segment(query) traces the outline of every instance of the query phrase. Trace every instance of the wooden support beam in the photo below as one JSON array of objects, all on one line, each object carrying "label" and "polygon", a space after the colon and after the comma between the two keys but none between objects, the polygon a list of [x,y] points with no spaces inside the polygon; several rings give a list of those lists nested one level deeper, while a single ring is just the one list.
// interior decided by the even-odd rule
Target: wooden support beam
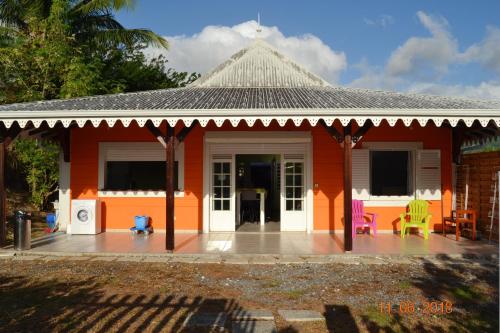
[{"label": "wooden support beam", "polygon": [[174,190],[175,192],[174,183],[174,174],[175,152],[175,141],[174,128],[167,123],[167,133],[165,138],[166,144],[166,248],[167,252],[173,252],[175,247],[174,230]]},{"label": "wooden support beam", "polygon": [[333,126],[328,126],[325,121],[321,119],[320,122],[321,126],[322,125],[332,138],[334,138],[338,143],[342,143],[343,141],[343,135],[332,125]]},{"label": "wooden support beam", "polygon": [[58,132],[58,140],[62,150],[64,162],[69,163],[71,159],[71,129],[69,128],[61,128]]},{"label": "wooden support beam", "polygon": [[198,122],[196,121],[195,121],[188,127],[186,126],[180,130],[176,137],[179,143],[184,141],[185,139],[192,130],[193,129],[197,126]]},{"label": "wooden support beam", "polygon": [[29,136],[33,136],[38,134],[50,131],[52,129],[45,123],[43,123],[39,128],[35,128],[35,129],[29,131],[28,134]]},{"label": "wooden support beam", "polygon": [[[146,124],[146,128],[153,134],[162,145],[165,149],[167,146],[167,145],[165,137],[162,131],[157,127],[150,121],[149,120]],[[167,122],[167,126],[170,127],[168,124]]]},{"label": "wooden support beam", "polygon": [[17,136],[21,132],[21,128],[17,125],[12,126],[11,128],[7,129],[3,125],[0,128],[0,248],[6,245],[7,226],[6,205],[6,164],[7,148],[10,144]]},{"label": "wooden support beam", "polygon": [[7,130],[6,131],[3,135],[3,142],[4,142],[6,147],[5,147],[6,149],[19,134],[21,132],[21,128],[18,126],[13,126]]},{"label": "wooden support beam", "polygon": [[366,120],[364,124],[359,128],[357,130],[352,136],[352,141],[354,145],[358,143],[367,132],[373,127],[373,122],[372,124],[371,120]]},{"label": "wooden support beam", "polygon": [[6,199],[5,178],[6,173],[5,169],[6,159],[6,145],[4,141],[3,142],[4,138],[0,137],[0,248],[6,245],[7,226],[6,207]]},{"label": "wooden support beam", "polygon": [[343,188],[344,196],[344,251],[352,251],[352,135],[351,133],[352,129],[351,124],[344,127],[344,148],[343,146],[344,154],[344,190]]}]

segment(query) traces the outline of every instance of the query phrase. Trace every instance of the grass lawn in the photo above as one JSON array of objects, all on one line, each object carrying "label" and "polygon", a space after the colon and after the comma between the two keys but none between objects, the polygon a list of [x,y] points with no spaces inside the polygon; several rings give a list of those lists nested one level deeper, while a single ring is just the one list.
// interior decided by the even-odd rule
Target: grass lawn
[{"label": "grass lawn", "polygon": [[[498,263],[469,263],[457,265],[450,259],[444,259],[439,264],[425,260],[404,264],[388,261],[384,264],[278,265],[239,265],[160,263],[83,260],[64,258],[51,261],[7,259],[0,259],[0,332],[86,332],[139,332],[182,331],[182,322],[189,312],[234,312],[240,309],[264,309],[273,311],[279,332],[498,332],[499,301],[498,296]],[[277,315],[277,309],[306,309],[320,311],[327,319],[323,323],[291,325]],[[446,308],[440,308],[442,302],[449,302]]]}]

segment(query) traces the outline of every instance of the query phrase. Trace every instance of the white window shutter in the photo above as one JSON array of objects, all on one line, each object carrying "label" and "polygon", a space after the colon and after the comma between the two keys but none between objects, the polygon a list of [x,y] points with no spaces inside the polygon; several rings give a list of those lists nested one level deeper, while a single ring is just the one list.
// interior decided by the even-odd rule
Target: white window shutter
[{"label": "white window shutter", "polygon": [[369,149],[352,149],[352,198],[360,200],[369,200],[370,176]]},{"label": "white window shutter", "polygon": [[429,200],[441,200],[441,154],[440,150],[417,150],[416,177],[416,194],[418,199]]}]

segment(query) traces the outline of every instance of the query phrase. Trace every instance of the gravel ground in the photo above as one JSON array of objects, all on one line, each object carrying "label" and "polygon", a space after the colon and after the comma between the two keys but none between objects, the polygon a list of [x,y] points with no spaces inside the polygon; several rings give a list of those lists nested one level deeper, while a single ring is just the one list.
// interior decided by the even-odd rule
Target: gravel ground
[{"label": "gravel ground", "polygon": [[[238,311],[244,309],[264,309],[273,311],[280,332],[451,332],[498,332],[499,301],[498,296],[498,262],[480,262],[464,259],[458,265],[455,260],[447,259],[429,261],[422,258],[406,262],[388,260],[383,264],[349,264],[243,265],[162,263],[108,262],[90,259],[62,258],[55,260],[25,260],[2,258],[0,264],[0,332],[21,332],[32,331],[51,332],[84,331],[103,332],[137,332],[182,331],[182,322],[188,313],[197,312]],[[303,309],[319,311],[326,317],[325,323],[290,325],[277,316],[277,309]],[[449,313],[437,307],[448,300]],[[431,312],[426,304],[432,301],[438,302]],[[386,304],[392,305],[391,315],[387,313]],[[415,311],[409,311],[409,303],[415,306]]]}]

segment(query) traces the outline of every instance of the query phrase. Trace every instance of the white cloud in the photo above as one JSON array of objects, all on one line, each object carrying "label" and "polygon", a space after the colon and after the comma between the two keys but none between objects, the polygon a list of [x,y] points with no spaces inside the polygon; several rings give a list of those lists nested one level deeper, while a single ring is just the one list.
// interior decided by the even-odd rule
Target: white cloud
[{"label": "white cloud", "polygon": [[457,55],[458,49],[457,43],[448,30],[448,23],[443,17],[433,17],[423,12],[419,11],[417,15],[420,22],[432,35],[429,37],[411,37],[402,45],[397,48],[391,55],[388,61],[386,69],[388,75],[396,76],[409,75],[427,77],[433,77],[445,74],[450,63],[454,61]]},{"label": "white cloud", "polygon": [[364,18],[363,20],[367,25],[380,27],[385,28],[395,23],[395,20],[391,15],[383,14],[374,19]]},{"label": "white cloud", "polygon": [[481,64],[484,68],[493,70],[498,74],[500,74],[500,28],[491,26],[487,28],[487,34],[485,38],[479,43],[473,45],[468,48],[464,53],[460,55],[460,60],[466,62],[477,62]]},{"label": "white cloud", "polygon": [[349,85],[349,86],[357,88],[378,89],[385,90],[396,90],[398,86],[402,83],[402,79],[397,77],[385,75],[384,69],[379,67],[373,66],[369,64],[365,57],[361,62],[352,66],[354,68],[358,70],[361,74],[359,78],[353,80]]},{"label": "white cloud", "polygon": [[[252,20],[231,27],[223,26],[207,26],[200,32],[191,36],[165,36],[170,44],[170,48],[167,52],[156,49],[150,49],[146,52],[150,55],[157,55],[162,52],[169,61],[169,66],[179,71],[197,72],[204,74],[227,59],[233,54],[250,44],[256,36],[258,26],[257,22]],[[281,52],[311,71],[332,83],[336,83],[340,73],[347,67],[347,61],[344,53],[333,50],[316,36],[309,34],[298,36],[284,36],[277,27],[261,26],[260,37],[275,47]]]},{"label": "white cloud", "polygon": [[353,87],[375,89],[395,90],[408,92],[485,99],[500,99],[500,80],[483,81],[476,85],[468,85],[460,83],[454,84],[445,84],[438,81],[447,73],[449,65],[459,65],[474,62],[481,64],[485,68],[490,69],[500,74],[500,29],[495,27],[488,27],[486,36],[480,43],[474,44],[461,53],[459,52],[458,43],[450,32],[449,25],[445,18],[441,17],[431,16],[423,12],[418,12],[417,16],[420,22],[430,33],[431,37],[411,37],[395,50],[391,54],[385,66],[381,67],[372,66],[365,60],[353,66],[360,72],[360,77],[352,81],[349,85]]}]

